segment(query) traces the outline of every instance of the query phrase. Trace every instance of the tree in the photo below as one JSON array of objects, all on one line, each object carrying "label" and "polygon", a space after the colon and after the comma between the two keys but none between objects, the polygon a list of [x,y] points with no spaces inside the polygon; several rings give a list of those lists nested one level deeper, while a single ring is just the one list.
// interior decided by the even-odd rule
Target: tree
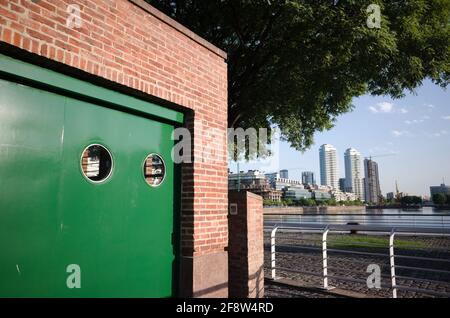
[{"label": "tree", "polygon": [[404,196],[403,198],[402,196],[401,202],[403,205],[407,205],[422,204],[422,198],[418,196]]},{"label": "tree", "polygon": [[[414,91],[426,77],[444,88],[448,85],[450,77],[450,0],[417,0],[401,1],[379,0],[342,0],[338,1],[292,0],[146,0],[150,3],[228,53],[229,105],[228,127],[257,128],[279,126],[283,138],[298,150],[304,150],[312,145],[314,132],[331,129],[338,116],[351,110],[353,97],[369,93],[375,95],[389,95],[394,98],[403,97],[405,91]],[[381,28],[369,28],[367,22],[369,14],[366,9],[373,3],[379,5],[381,10]]]},{"label": "tree", "polygon": [[301,198],[298,202],[300,206],[315,206],[316,204],[315,200],[311,198]]},{"label": "tree", "polygon": [[435,194],[432,197],[433,202],[437,205],[441,205],[445,204],[447,200],[446,195],[439,193]]}]

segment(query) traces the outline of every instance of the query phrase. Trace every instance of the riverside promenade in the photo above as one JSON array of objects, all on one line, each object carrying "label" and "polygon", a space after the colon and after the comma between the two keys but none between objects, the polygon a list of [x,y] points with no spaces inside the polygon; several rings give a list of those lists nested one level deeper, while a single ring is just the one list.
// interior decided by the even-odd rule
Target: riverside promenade
[{"label": "riverside promenade", "polygon": [[280,214],[287,215],[307,214],[311,214],[318,213],[316,214],[339,213],[358,213],[365,212],[365,206],[302,206],[297,207],[264,207],[264,215],[276,215]]},{"label": "riverside promenade", "polygon": [[[335,288],[328,291],[322,290],[322,255],[320,251],[314,252],[311,248],[320,247],[322,239],[320,235],[310,235],[306,238],[299,237],[298,233],[293,233],[280,236],[277,240],[277,266],[287,270],[277,270],[277,279],[274,283],[270,278],[270,235],[265,234],[265,274],[266,278],[265,295],[270,298],[340,298],[344,297],[357,298],[392,298],[391,282],[389,275],[390,267],[388,253],[389,245],[387,239],[369,237],[362,235],[353,236],[349,235],[338,235],[330,239],[330,245],[334,248],[344,252],[329,253],[328,266],[328,274],[336,276],[364,281],[368,279],[367,267],[371,264],[377,264],[381,269],[381,289],[369,289],[367,284],[348,281],[341,281],[330,278],[329,284]],[[450,293],[450,275],[441,271],[447,271],[450,259],[450,237],[428,237],[402,236],[396,251],[399,255],[441,259],[446,261],[440,262],[403,258],[396,259],[396,266],[412,267],[417,269],[397,269],[397,284],[411,288],[419,288],[429,290],[433,292]],[[398,298],[426,298],[440,296],[408,291],[398,291]],[[360,252],[366,252],[375,254],[375,256],[367,256],[345,253],[350,250]],[[313,272],[316,276],[290,272],[292,271]],[[426,272],[419,269],[426,268],[434,270],[434,272]]]},{"label": "riverside promenade", "polygon": [[[425,208],[419,213],[413,213],[401,210],[379,210],[357,211],[357,207],[337,207],[346,209],[330,212],[306,212],[296,207],[289,208],[273,208],[265,209],[264,223],[265,227],[264,245],[265,255],[266,297],[292,297],[305,298],[330,297],[334,298],[345,297],[361,298],[372,297],[393,297],[391,263],[390,255],[395,255],[395,271],[397,296],[402,298],[449,297],[450,293],[450,211],[436,212],[430,207]],[[380,268],[381,280],[381,288],[368,288],[367,281],[370,274],[368,267],[375,264]],[[329,229],[326,241],[328,274],[328,285],[334,288],[327,290],[322,289],[324,282],[324,232]],[[272,280],[272,255],[276,260],[276,280]],[[392,242],[394,249],[390,249],[390,238],[394,238]],[[270,250],[275,245],[275,254]],[[271,240],[271,234],[275,239]]]}]

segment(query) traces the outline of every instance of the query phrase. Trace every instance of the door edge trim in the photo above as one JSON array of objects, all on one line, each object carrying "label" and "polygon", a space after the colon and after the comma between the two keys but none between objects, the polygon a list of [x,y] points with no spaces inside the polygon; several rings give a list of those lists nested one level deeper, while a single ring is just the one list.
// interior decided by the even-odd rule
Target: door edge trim
[{"label": "door edge trim", "polygon": [[182,124],[184,123],[184,114],[180,112],[157,105],[153,103],[130,96],[87,82],[57,72],[46,68],[18,60],[0,53],[0,78],[4,78],[9,75],[37,83],[43,84],[50,88],[57,89],[61,94],[66,95],[69,93],[77,95],[83,98],[91,99],[112,105],[115,108],[124,110],[137,112]]}]

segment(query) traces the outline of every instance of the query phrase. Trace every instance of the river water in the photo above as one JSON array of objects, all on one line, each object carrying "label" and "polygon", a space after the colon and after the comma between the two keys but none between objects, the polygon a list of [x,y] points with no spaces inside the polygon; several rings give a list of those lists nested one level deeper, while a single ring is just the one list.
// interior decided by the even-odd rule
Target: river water
[{"label": "river water", "polygon": [[358,212],[346,212],[319,214],[287,215],[265,215],[264,220],[265,226],[271,226],[275,224],[286,225],[293,224],[338,224],[357,223],[363,225],[395,227],[416,227],[441,228],[450,229],[450,210],[435,210],[431,207],[425,207],[421,210],[417,211],[406,211],[399,209],[391,209],[369,210]]}]

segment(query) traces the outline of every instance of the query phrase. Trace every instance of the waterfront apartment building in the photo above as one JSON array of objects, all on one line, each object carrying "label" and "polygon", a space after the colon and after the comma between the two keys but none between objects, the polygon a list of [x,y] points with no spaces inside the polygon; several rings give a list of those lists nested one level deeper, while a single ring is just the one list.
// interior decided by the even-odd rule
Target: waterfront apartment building
[{"label": "waterfront apartment building", "polygon": [[365,159],[364,162],[365,180],[364,185],[365,201],[369,203],[374,203],[379,205],[381,197],[381,192],[379,178],[378,164],[374,161],[370,159]]},{"label": "waterfront apartment building", "polygon": [[308,171],[304,171],[306,172],[302,172],[302,183],[304,184],[308,184],[312,185],[316,184],[315,177],[315,176],[314,172]]},{"label": "waterfront apartment building", "polygon": [[361,165],[361,155],[355,148],[350,148],[346,150],[344,157],[345,165],[345,184],[344,188],[345,192],[354,193],[356,197],[360,199],[360,200],[364,200],[363,191]]},{"label": "waterfront apartment building", "polygon": [[336,201],[338,202],[343,201],[354,201],[358,199],[359,199],[354,193],[344,192],[340,190],[332,190],[331,193],[332,198]]},{"label": "waterfront apartment building", "polygon": [[339,177],[337,157],[337,152],[335,147],[329,144],[325,144],[320,147],[319,151],[320,163],[320,171],[321,185],[325,186],[329,186],[335,189],[339,189]]},{"label": "waterfront apartment building", "polygon": [[308,199],[312,198],[313,194],[312,192],[307,189],[293,188],[287,188],[284,192],[284,198],[293,200]]},{"label": "waterfront apartment building", "polygon": [[450,195],[450,186],[446,185],[443,183],[439,186],[431,186],[430,189],[430,193],[432,199],[433,195],[438,194]]}]

